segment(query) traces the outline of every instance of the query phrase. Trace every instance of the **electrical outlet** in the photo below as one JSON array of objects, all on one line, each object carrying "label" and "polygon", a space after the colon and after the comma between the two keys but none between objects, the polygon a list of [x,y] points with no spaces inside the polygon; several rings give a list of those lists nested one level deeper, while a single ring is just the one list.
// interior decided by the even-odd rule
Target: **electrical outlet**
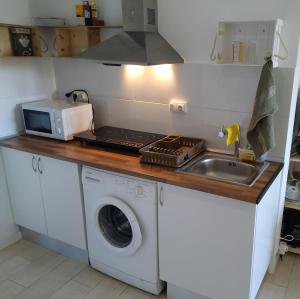
[{"label": "electrical outlet", "polygon": [[186,102],[178,101],[172,101],[170,104],[170,111],[172,112],[187,113],[187,104]]}]

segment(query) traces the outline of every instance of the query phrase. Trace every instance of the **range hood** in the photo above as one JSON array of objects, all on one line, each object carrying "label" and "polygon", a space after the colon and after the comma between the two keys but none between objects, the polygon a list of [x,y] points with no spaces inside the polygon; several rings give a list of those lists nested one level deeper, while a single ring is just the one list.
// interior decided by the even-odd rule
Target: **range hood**
[{"label": "range hood", "polygon": [[95,47],[89,49],[77,55],[76,58],[95,60],[104,64],[119,65],[123,64],[142,65],[148,65],[171,64],[184,63],[183,59],[169,43],[158,33],[157,18],[157,0],[122,0],[124,31],[111,38],[106,40]]}]

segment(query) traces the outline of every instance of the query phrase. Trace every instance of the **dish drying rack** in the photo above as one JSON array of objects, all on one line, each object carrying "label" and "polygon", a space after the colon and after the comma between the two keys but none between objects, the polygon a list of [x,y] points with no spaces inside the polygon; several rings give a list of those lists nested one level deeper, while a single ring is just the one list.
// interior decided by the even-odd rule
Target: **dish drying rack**
[{"label": "dish drying rack", "polygon": [[171,135],[164,138],[154,143],[147,146],[140,150],[141,155],[141,162],[144,163],[160,165],[169,167],[180,168],[191,160],[196,156],[205,150],[205,141],[201,139],[188,137],[176,136]]}]

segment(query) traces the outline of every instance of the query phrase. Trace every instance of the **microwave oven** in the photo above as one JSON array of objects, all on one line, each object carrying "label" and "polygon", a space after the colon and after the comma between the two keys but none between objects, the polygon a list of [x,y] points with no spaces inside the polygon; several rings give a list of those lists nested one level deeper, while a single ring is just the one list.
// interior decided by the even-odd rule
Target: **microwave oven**
[{"label": "microwave oven", "polygon": [[75,134],[92,129],[93,123],[93,112],[92,105],[89,103],[76,102],[78,103],[62,100],[45,100],[41,101],[31,102],[22,105],[23,121],[24,119],[25,130],[27,134],[35,135],[39,136],[68,141],[73,139]]}]

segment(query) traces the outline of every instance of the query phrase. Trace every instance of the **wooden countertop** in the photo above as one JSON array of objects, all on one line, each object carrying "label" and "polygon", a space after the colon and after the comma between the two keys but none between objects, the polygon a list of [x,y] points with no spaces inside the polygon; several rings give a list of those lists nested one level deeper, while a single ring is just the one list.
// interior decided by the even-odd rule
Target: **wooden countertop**
[{"label": "wooden countertop", "polygon": [[19,136],[13,138],[7,139],[0,142],[0,146],[14,149],[63,160],[97,168],[156,181],[222,196],[251,203],[258,204],[263,196],[282,169],[283,164],[279,163],[271,162],[270,165],[255,184],[251,187],[213,180],[203,177],[182,173],[170,168],[139,163],[139,155],[115,151],[110,151],[105,149],[86,146],[81,146],[78,141],[72,141],[66,142],[31,136]]}]

